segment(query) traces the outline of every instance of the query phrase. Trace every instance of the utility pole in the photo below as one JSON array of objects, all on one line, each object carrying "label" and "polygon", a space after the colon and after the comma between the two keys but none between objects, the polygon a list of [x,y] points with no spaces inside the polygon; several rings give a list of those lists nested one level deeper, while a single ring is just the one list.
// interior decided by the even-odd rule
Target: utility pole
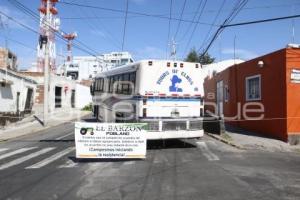
[{"label": "utility pole", "polygon": [[[5,40],[5,50],[4,61],[5,77],[5,82],[7,79],[7,65],[8,49],[8,44],[7,33],[5,29],[9,26],[3,21],[5,20],[2,20],[2,16],[0,14],[0,29],[3,29]],[[7,51],[7,56],[6,54]]]},{"label": "utility pole", "polygon": [[46,7],[46,44],[44,44],[45,46],[45,53],[44,72],[44,99],[43,118],[43,125],[46,126],[47,126],[48,120],[48,114],[49,104],[48,100],[49,94],[49,34],[50,24],[49,20],[50,8],[50,0],[47,0]]}]

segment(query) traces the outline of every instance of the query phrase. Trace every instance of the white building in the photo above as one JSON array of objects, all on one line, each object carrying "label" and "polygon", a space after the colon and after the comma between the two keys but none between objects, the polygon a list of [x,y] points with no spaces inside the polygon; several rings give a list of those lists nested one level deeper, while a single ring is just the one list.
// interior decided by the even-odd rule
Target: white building
[{"label": "white building", "polygon": [[77,83],[76,84],[76,92],[75,103],[75,107],[81,109],[88,105],[92,103],[92,97],[90,91],[90,87]]},{"label": "white building", "polygon": [[[92,102],[92,97],[90,93],[90,87],[89,87],[69,78],[55,75],[56,74],[50,74],[50,88],[48,101],[49,105],[49,112],[52,112],[58,109],[63,110],[70,110],[74,108],[78,108],[80,109],[88,105]],[[31,78],[37,82],[37,88],[35,96],[35,102],[34,111],[37,113],[43,113],[44,93],[44,74],[41,72],[20,72],[23,74]]]},{"label": "white building", "polygon": [[[74,80],[70,80],[65,77],[61,77],[53,74],[50,74],[49,98],[49,112],[53,112],[54,110],[58,108],[67,109],[75,108],[76,83]],[[38,83],[35,98],[35,104],[34,109],[36,113],[40,113],[43,112],[44,94],[44,76],[43,72],[20,72],[23,74],[28,77],[30,77]]]},{"label": "white building", "polygon": [[232,66],[232,65],[239,64],[246,61],[239,59],[229,59],[227,60],[226,60],[218,62],[205,65],[202,65],[203,71],[203,78],[210,77],[211,77],[215,74],[225,70],[226,69]]},{"label": "white building", "polygon": [[107,69],[134,62],[133,61],[132,56],[127,52],[112,52],[107,54],[103,54],[97,57],[98,58],[91,56],[74,56],[73,58],[73,62],[71,63],[66,63],[60,66],[57,71],[57,74],[64,76],[69,76],[76,80],[86,80],[92,78],[98,73],[105,69]]},{"label": "white building", "polygon": [[37,82],[33,80],[21,75],[14,71],[8,70],[0,69],[0,125],[5,125],[6,121],[17,121],[17,117],[21,117],[25,114],[31,113],[34,101],[34,97],[36,90],[37,86]]}]

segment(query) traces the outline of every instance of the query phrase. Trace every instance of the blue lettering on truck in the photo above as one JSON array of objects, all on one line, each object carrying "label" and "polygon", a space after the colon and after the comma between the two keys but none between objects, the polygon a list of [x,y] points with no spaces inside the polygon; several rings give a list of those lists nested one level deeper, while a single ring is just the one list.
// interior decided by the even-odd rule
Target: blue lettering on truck
[{"label": "blue lettering on truck", "polygon": [[[191,86],[195,83],[194,82],[191,77],[187,73],[183,71],[179,71],[178,69],[172,69],[171,73],[168,71],[163,72],[159,77],[156,83],[159,85],[161,85],[164,80],[171,75],[172,75],[173,76],[169,79],[171,82],[169,88],[169,92],[183,92],[183,90],[181,86],[180,88],[181,82],[182,84],[183,79],[187,81]],[[198,88],[196,87],[195,86],[194,91],[198,91]]]}]

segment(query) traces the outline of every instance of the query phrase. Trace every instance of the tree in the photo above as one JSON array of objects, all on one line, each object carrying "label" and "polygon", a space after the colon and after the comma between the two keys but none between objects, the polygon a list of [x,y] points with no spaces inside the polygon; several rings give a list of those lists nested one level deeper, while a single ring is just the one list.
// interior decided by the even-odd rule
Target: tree
[{"label": "tree", "polygon": [[214,62],[215,60],[216,59],[212,57],[207,53],[206,52],[203,56],[202,52],[200,55],[200,53],[198,54],[196,50],[195,51],[195,47],[194,49],[193,47],[187,56],[185,60],[185,61],[190,62],[200,63],[206,65],[204,64],[209,64]]},{"label": "tree", "polygon": [[200,54],[199,57],[199,63],[204,64],[202,65],[209,64],[210,64],[214,62],[215,60],[216,59],[212,57],[207,53],[203,54]]},{"label": "tree", "polygon": [[197,51],[196,52],[195,48],[191,49],[191,50],[187,56],[185,60],[185,61],[189,62],[193,62],[198,63],[199,61],[199,57]]}]

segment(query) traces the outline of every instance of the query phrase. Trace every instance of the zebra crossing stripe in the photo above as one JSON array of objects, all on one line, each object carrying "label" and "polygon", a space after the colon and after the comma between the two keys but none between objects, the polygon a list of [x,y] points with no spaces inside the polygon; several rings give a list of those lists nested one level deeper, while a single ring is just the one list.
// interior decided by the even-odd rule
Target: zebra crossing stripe
[{"label": "zebra crossing stripe", "polygon": [[9,150],[6,148],[1,148],[0,151],[1,152]]},{"label": "zebra crossing stripe", "polygon": [[132,165],[136,163],[135,161],[126,161],[125,160],[124,165]]},{"label": "zebra crossing stripe", "polygon": [[213,153],[212,153],[208,147],[205,142],[196,142],[199,147],[201,150],[204,156],[210,161],[214,161],[219,160],[219,157]]},{"label": "zebra crossing stripe", "polygon": [[55,138],[56,140],[60,140],[74,134],[74,132],[70,132],[72,133],[67,133],[69,134],[65,135]]},{"label": "zebra crossing stripe", "polygon": [[2,165],[0,165],[0,170],[6,169],[8,168],[22,163],[33,158],[46,153],[56,148],[54,147],[48,147],[50,148],[45,148],[41,150],[30,154],[14,160],[9,162]]},{"label": "zebra crossing stripe", "polygon": [[7,158],[11,156],[25,152],[36,148],[38,147],[31,147],[27,148],[23,148],[7,153],[0,156],[0,160]]},{"label": "zebra crossing stripe", "polygon": [[53,155],[37,163],[27,167],[24,169],[34,169],[43,167],[52,162],[60,158],[69,153],[75,149],[75,147],[70,147]]},{"label": "zebra crossing stripe", "polygon": [[77,166],[79,164],[71,160],[67,160],[65,164],[59,166],[56,168],[72,168]]}]

